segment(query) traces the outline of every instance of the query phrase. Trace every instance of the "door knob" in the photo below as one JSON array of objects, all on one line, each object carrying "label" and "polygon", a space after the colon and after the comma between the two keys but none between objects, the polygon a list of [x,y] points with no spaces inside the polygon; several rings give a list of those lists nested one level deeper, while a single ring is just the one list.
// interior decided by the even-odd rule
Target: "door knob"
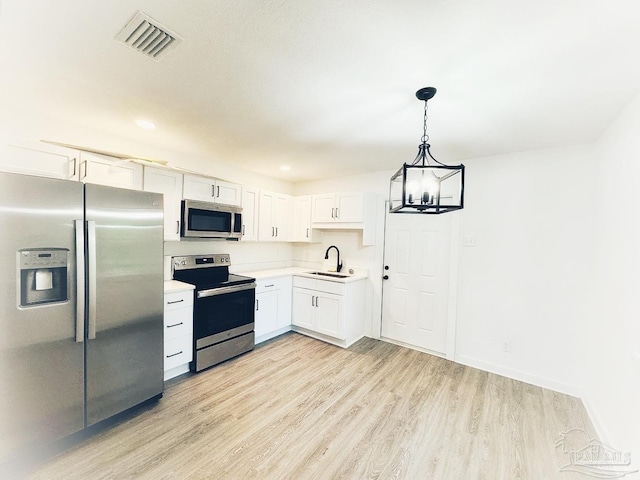
[{"label": "door knob", "polygon": [[389,276],[388,275],[384,275],[382,278],[384,279],[382,280],[388,280],[389,278]]}]

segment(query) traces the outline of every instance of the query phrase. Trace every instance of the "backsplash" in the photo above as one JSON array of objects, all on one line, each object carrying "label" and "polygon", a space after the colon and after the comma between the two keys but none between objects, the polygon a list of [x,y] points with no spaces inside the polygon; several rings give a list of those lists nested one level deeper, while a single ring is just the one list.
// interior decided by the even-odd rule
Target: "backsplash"
[{"label": "backsplash", "polygon": [[181,255],[199,255],[227,253],[231,258],[231,264],[230,271],[238,273],[244,271],[269,269],[289,267],[293,265],[293,244],[283,242],[252,242],[217,240],[189,240],[164,242],[164,253],[165,257],[164,268],[165,279],[171,279],[171,257]]}]

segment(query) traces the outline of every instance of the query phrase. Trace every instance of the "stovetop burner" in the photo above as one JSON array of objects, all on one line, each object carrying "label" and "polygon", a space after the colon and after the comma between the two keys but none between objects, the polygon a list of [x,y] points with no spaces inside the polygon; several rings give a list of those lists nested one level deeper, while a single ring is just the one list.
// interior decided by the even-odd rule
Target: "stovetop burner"
[{"label": "stovetop burner", "polygon": [[230,257],[228,254],[214,254],[212,255],[194,255],[188,256],[172,257],[173,279],[181,281],[195,285],[197,290],[220,288],[255,282],[255,278],[229,273]]}]

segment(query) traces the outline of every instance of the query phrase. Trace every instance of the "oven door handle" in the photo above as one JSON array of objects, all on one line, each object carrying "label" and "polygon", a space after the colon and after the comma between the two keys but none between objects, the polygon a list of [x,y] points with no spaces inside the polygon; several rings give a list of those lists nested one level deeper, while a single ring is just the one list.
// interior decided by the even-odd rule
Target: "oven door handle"
[{"label": "oven door handle", "polygon": [[204,290],[197,292],[197,298],[201,298],[242,291],[256,288],[256,284],[254,281],[253,283],[224,287],[217,288]]}]

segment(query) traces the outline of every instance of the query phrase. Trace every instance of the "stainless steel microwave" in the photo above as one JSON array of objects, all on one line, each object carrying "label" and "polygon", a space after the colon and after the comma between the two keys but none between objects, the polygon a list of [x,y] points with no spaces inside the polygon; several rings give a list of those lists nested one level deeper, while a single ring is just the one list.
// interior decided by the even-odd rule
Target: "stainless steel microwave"
[{"label": "stainless steel microwave", "polygon": [[181,237],[190,238],[219,238],[235,240],[239,240],[242,235],[242,208],[237,206],[217,204],[192,200],[182,200],[182,216]]}]

